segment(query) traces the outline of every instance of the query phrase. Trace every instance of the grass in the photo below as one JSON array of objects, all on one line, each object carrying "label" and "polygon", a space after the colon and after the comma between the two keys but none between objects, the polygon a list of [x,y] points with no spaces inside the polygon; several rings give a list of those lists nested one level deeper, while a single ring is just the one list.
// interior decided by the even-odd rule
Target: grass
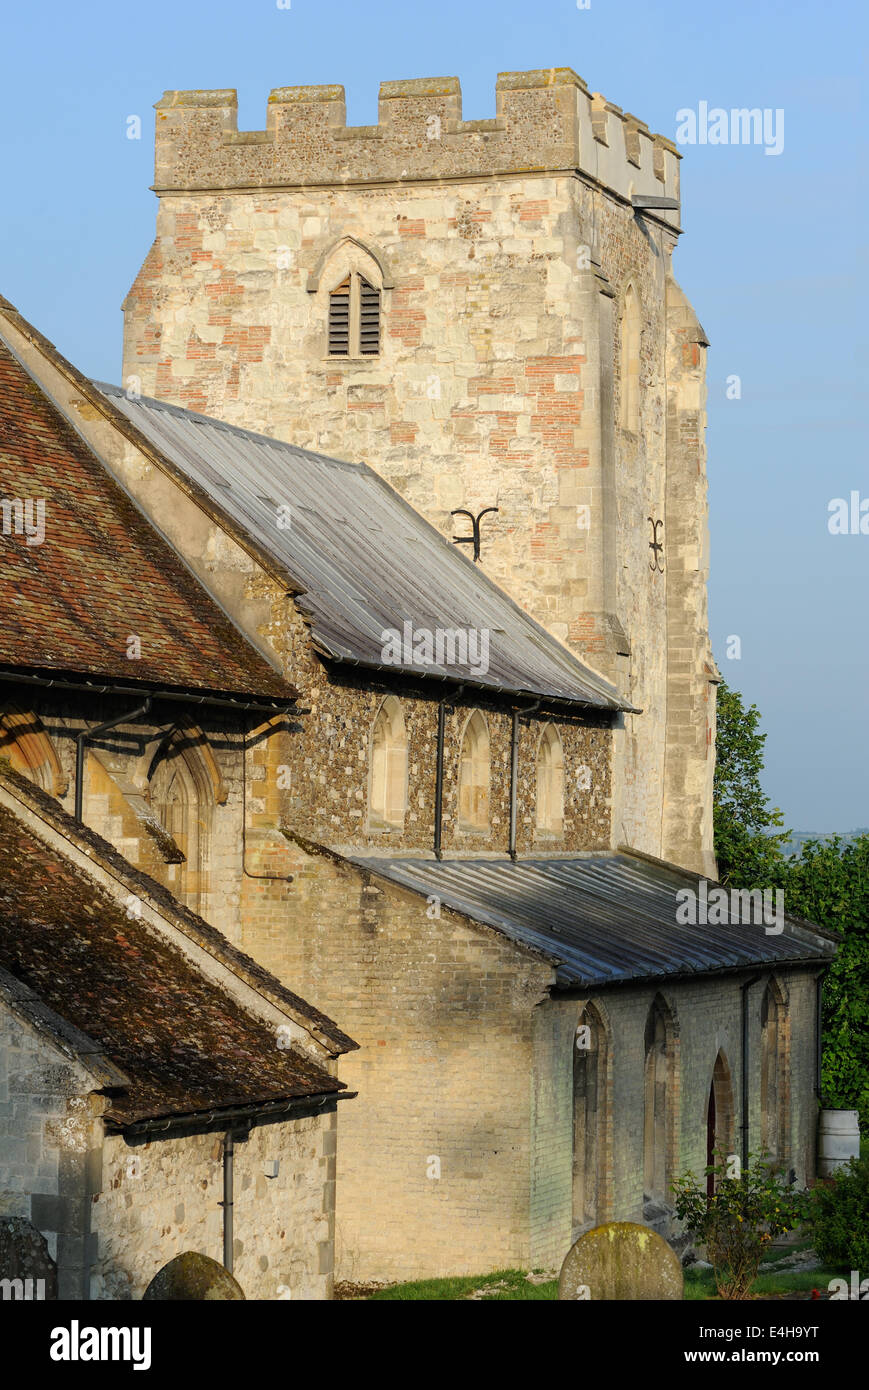
[{"label": "grass", "polygon": [[[762,1269],[752,1285],[752,1296],[771,1296],[789,1293],[808,1292],[815,1288],[822,1292],[826,1291],[829,1281],[840,1272],[834,1269],[818,1268],[809,1270],[787,1269],[776,1272],[774,1268]],[[689,1268],[685,1271],[684,1299],[694,1300],[718,1299],[712,1269],[693,1270]]]},{"label": "grass", "polygon": [[[393,1285],[368,1295],[369,1301],[462,1301],[478,1290],[482,1295],[480,1301],[557,1301],[557,1279],[538,1284],[529,1283],[523,1270],[509,1269],[483,1275],[424,1280]],[[824,1293],[830,1280],[842,1271],[829,1268],[805,1270],[787,1268],[776,1271],[776,1264],[787,1256],[808,1247],[809,1241],[803,1241],[784,1250],[773,1251],[763,1258],[760,1272],[753,1285],[752,1294],[763,1297],[811,1291],[815,1287]],[[692,1301],[713,1300],[718,1298],[711,1269],[694,1269],[690,1267],[685,1270],[684,1299]]]},{"label": "grass", "polygon": [[527,1281],[526,1272],[514,1269],[499,1271],[486,1275],[427,1280],[393,1285],[368,1296],[370,1301],[402,1300],[423,1301],[448,1301],[465,1300],[476,1290],[489,1290],[481,1301],[520,1301],[553,1300],[557,1298],[557,1279],[541,1284],[532,1284]]}]

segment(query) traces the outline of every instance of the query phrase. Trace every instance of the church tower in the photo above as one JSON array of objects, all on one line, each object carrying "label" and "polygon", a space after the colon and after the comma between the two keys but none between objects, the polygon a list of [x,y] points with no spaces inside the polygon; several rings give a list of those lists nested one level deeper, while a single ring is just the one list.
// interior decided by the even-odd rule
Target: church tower
[{"label": "church tower", "polygon": [[711,875],[715,668],[708,638],[704,334],[670,267],[680,228],[678,152],[672,143],[594,92],[569,68],[499,75],[494,119],[463,121],[458,80],[435,78],[381,84],[377,126],[347,127],[341,86],[282,88],[271,92],[265,131],[239,132],[235,91],[167,92],[157,106],[155,190],[160,198],[156,238],[125,302],[125,387],[335,456],[369,463],[446,536],[468,538],[478,516],[479,563],[537,620],[615,684],[641,713],[627,716],[615,739],[612,840]]}]

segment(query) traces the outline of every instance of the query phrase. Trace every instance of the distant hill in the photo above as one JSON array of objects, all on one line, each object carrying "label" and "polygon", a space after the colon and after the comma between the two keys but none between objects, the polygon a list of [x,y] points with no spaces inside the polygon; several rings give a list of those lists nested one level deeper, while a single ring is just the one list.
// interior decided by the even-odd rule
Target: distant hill
[{"label": "distant hill", "polygon": [[827,841],[837,836],[844,842],[850,842],[862,836],[869,835],[869,826],[848,831],[829,832],[813,831],[794,831],[787,842],[782,846],[785,857],[797,857],[801,855],[804,845],[809,841]]}]

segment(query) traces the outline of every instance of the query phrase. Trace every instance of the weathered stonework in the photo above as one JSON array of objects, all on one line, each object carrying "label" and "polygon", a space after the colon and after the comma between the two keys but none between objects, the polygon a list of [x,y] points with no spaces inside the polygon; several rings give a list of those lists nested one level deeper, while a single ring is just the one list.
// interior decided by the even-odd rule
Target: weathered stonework
[{"label": "weathered stonework", "polygon": [[[93,1249],[89,1225],[89,1206],[93,1175],[99,1164],[102,1100],[91,1093],[96,1082],[79,1061],[51,1046],[15,1009],[18,993],[12,981],[0,979],[0,1101],[3,1117],[0,1139],[0,1214],[28,1222],[46,1238],[48,1253],[57,1266],[57,1297],[65,1300],[87,1297],[89,1267]],[[0,1270],[0,1278],[12,1276],[13,1271]]]},{"label": "weathered stonework", "polygon": [[[234,1143],[234,1274],[248,1299],[318,1300],[331,1297],[333,1277],[334,1193],[337,1116],[333,1114],[253,1128],[247,1141]],[[152,1277],[174,1256],[190,1249],[222,1259],[222,1135],[214,1132],[132,1145],[115,1135],[105,1140],[101,1191],[95,1196],[91,1225],[98,1240],[98,1257],[92,1269],[92,1297],[102,1299],[140,1299]],[[265,1175],[266,1161],[278,1162],[276,1177]]]},{"label": "weathered stonework", "polygon": [[[125,385],[338,456],[363,457],[449,535],[452,507],[501,507],[483,523],[483,565],[542,622],[615,682],[643,712],[620,719],[542,707],[519,717],[516,852],[521,856],[605,851],[623,842],[710,873],[715,670],[708,652],[705,594],[704,334],[669,272],[677,209],[634,210],[631,196],[678,198],[677,153],[564,70],[501,77],[496,121],[462,123],[453,80],[385,85],[377,128],[346,130],[340,89],[286,89],[273,95],[266,133],[236,132],[233,93],[172,94],[158,107],[158,238],[128,298]],[[741,1118],[741,975],[622,985],[582,999],[556,994],[553,961],[346,860],[346,854],[432,855],[438,699],[446,693],[443,853],[503,857],[508,849],[512,701],[328,663],[317,654],[290,576],[171,467],[103,396],[8,316],[2,324],[28,368],[245,635],[299,691],[298,713],[261,720],[200,713],[173,755],[197,760],[204,845],[195,879],[148,820],[158,798],[150,760],[171,726],[161,707],[88,750],[84,819],[281,979],[339,1020],[361,1047],[341,1061],[341,1076],[360,1098],[342,1109],[335,1236],[341,1278],[398,1278],[557,1264],[590,1218],[661,1221],[644,1188],[644,1076],[651,1014],[666,1013],[667,1110],[661,1125],[666,1173],[704,1168],[709,1082],[720,1073],[722,1136],[734,1143]],[[217,1254],[215,1141],[202,1136],[133,1150],[107,1140],[106,1179],[90,1190],[102,1242],[94,1288],[101,1297],[136,1297],[167,1257],[192,1246]],[[304,1120],[288,1135],[280,1169],[298,1175],[299,1212],[317,1232],[258,1263],[240,1228],[237,1271],[247,1296],[275,1298],[284,1279],[323,1297],[331,1272],[309,1258],[331,1236],[317,1210],[313,1170],[333,1182],[332,1129]],[[803,1179],[814,1174],[814,972],[780,971],[778,1154]],[[35,691],[3,721],[1,752],[69,808],[74,791],[74,736],[121,707]],[[353,269],[381,288],[383,354],[373,360],[326,358],[328,291]],[[399,698],[407,737],[407,805],[401,825],[378,830],[370,816],[374,723],[386,694]],[[458,827],[461,734],[473,709],[487,717],[491,756],[488,831]],[[546,722],[558,728],[564,755],[565,818],[560,834],[537,833],[537,749]],[[597,1146],[580,1203],[576,1028],[593,1019]],[[271,1139],[265,1127],[238,1151],[239,1173],[277,1224],[296,1197],[257,1170]],[[749,990],[749,1133],[761,1134],[761,1011],[765,980]],[[625,327],[628,301],[641,306],[638,338]],[[143,1194],[160,1219],[135,1221]],[[144,1169],[134,1180],[125,1163],[137,1151]],[[204,1196],[184,1193],[189,1171]]]},{"label": "weathered stonework", "polygon": [[[643,715],[628,717],[615,749],[613,838],[686,866],[711,872],[711,797],[714,670],[707,637],[703,380],[705,341],[671,275],[670,260],[679,230],[678,207],[634,209],[632,197],[678,201],[678,153],[670,143],[589,90],[569,68],[500,75],[495,121],[463,122],[455,78],[383,84],[377,127],[346,128],[341,87],[279,89],[271,94],[266,131],[237,133],[234,92],[167,93],[157,108],[158,235],[125,303],[125,382],[138,390],[321,451],[368,462],[447,535],[454,532],[453,508],[500,507],[484,521],[483,564],[543,624],[614,681]],[[382,290],[382,353],[370,359],[327,356],[326,322],[329,291],[351,270],[360,270]],[[638,420],[634,429],[623,424],[623,309],[629,289],[639,302]],[[663,572],[649,564],[652,539],[663,540]]]},{"label": "weathered stonework", "polygon": [[[719,1091],[721,1141],[739,1152],[741,1118],[741,976],[617,988],[582,999],[552,995],[553,966],[480,925],[293,837],[284,862],[293,879],[284,899],[280,930],[267,917],[246,919],[243,947],[344,1020],[361,1047],[341,1063],[342,1076],[360,1097],[341,1112],[336,1261],[341,1279],[397,1279],[476,1272],[503,1267],[558,1267],[574,1237],[591,1223],[577,1218],[574,1185],[576,1028],[589,1006],[600,1020],[595,1219],[645,1221],[653,1216],[644,1194],[644,1096],[645,1032],[652,1003],[661,999],[673,1023],[668,1042],[666,1169],[669,1179],[689,1168],[700,1174],[706,1163],[706,1118],[710,1081],[720,1053],[726,1061],[728,1096]],[[815,985],[812,971],[788,970],[774,976],[786,1002],[788,1037],[780,1042],[779,1067],[786,1088],[779,1101],[782,1136],[779,1156],[803,1184],[815,1172]],[[762,1135],[761,1076],[763,978],[749,991],[749,1124],[754,1146]],[[672,1221],[657,1223],[669,1235]]]}]

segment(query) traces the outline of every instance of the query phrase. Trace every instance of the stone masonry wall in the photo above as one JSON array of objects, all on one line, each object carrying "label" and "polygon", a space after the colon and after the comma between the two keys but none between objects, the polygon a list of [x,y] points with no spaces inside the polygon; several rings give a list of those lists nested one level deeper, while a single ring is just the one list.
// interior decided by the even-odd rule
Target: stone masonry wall
[{"label": "stone masonry wall", "polygon": [[[667,489],[666,283],[679,225],[677,210],[634,211],[632,195],[678,198],[678,156],[671,145],[597,95],[567,69],[500,76],[495,121],[463,122],[454,78],[383,85],[378,127],[346,129],[341,88],[280,89],[272,94],[265,132],[236,132],[234,93],[167,93],[157,112],[158,235],[126,302],[124,379],[138,390],[341,457],[364,458],[446,534],[454,534],[453,508],[500,508],[483,521],[483,562],[491,575],[558,637],[616,682],[644,714],[628,717],[616,750],[617,835],[639,848],[697,867],[711,849],[707,781],[694,770],[703,749],[668,709],[667,579],[649,564],[650,520],[663,522],[665,572],[668,552]],[[382,353],[373,359],[328,357],[325,338],[328,294],[351,269],[382,287]],[[629,285],[641,301],[640,429],[620,430],[621,311]],[[707,655],[704,596],[692,589],[681,614],[695,680]],[[665,798],[705,798],[703,814],[664,828],[660,810]],[[693,536],[705,525],[705,495],[678,524]]]},{"label": "stone masonry wall", "polygon": [[[730,1071],[733,1151],[741,1155],[742,1092],[741,1073],[741,985],[747,976],[728,976],[690,983],[606,991],[590,999],[607,1020],[610,1085],[598,1112],[599,1137],[608,1152],[605,1198],[598,1218],[643,1222],[644,1032],[652,1002],[658,995],[671,1013],[675,1030],[672,1077],[673,1123],[668,1139],[668,1170],[671,1177],[689,1169],[701,1175],[706,1163],[706,1115],[713,1070],[719,1051],[723,1051]],[[537,1074],[544,1077],[545,1091],[538,1081],[535,1148],[544,1157],[534,1189],[539,1194],[535,1259],[540,1263],[557,1263],[566,1251],[571,1219],[572,1100],[574,1037],[582,1002],[555,997],[541,1009],[537,1032]],[[786,1171],[793,1167],[799,1187],[815,1179],[818,1106],[815,1094],[815,985],[812,971],[783,971],[774,976],[784,995],[787,1024],[781,1054],[782,1080],[786,1090],[783,1159]],[[753,1154],[761,1149],[761,1007],[769,972],[749,989],[749,1142]]]},{"label": "stone masonry wall", "polygon": [[46,1239],[49,1254],[58,1266],[58,1298],[77,1299],[87,1296],[87,1272],[94,1245],[88,1226],[93,1173],[98,1170],[102,1098],[89,1096],[95,1084],[82,1065],[57,1049],[4,1003],[0,1008],[0,1216],[27,1219]]},{"label": "stone masonry wall", "polygon": [[280,930],[264,931],[248,916],[242,946],[341,1022],[361,1047],[341,1060],[341,1078],[360,1095],[341,1111],[337,1212],[337,1266],[340,1279],[390,1279],[478,1272],[508,1265],[529,1266],[529,1187],[532,1015],[552,979],[552,967],[485,928],[474,928],[462,918],[341,862],[293,843],[286,858],[294,880],[287,890]]},{"label": "stone masonry wall", "polygon": [[[315,1300],[332,1297],[334,1230],[334,1189],[337,1119],[334,1110],[328,1114],[256,1126],[246,1141],[234,1144],[234,1273],[248,1299]],[[222,1134],[210,1133],[129,1145],[119,1135],[105,1138],[102,1189],[94,1200],[92,1224],[99,1243],[92,1272],[91,1297],[112,1300],[139,1299],[158,1269],[178,1254],[192,1250],[222,1262],[223,1216]],[[278,1175],[270,1178],[263,1169],[268,1160],[278,1160]]]}]

